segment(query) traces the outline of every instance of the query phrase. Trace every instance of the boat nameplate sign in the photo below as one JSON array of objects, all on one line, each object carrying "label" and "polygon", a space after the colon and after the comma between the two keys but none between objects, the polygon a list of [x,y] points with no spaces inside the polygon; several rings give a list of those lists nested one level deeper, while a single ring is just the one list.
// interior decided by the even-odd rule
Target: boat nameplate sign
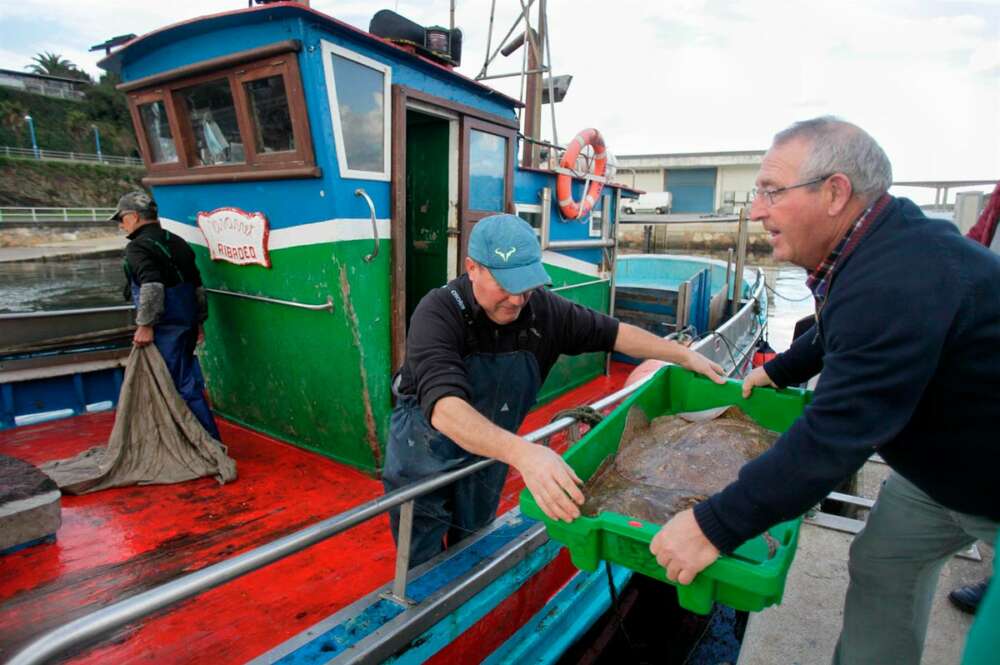
[{"label": "boat nameplate sign", "polygon": [[260,265],[270,269],[268,246],[269,227],[266,216],[260,212],[248,212],[234,207],[223,207],[207,212],[198,212],[197,217],[198,226],[205,236],[212,260],[225,261],[238,265]]}]

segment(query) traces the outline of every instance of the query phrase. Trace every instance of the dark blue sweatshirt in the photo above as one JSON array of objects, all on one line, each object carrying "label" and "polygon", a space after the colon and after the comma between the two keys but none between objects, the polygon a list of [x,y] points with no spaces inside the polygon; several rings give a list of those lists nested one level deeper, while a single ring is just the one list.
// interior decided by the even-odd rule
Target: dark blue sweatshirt
[{"label": "dark blue sweatshirt", "polygon": [[961,236],[952,223],[929,219],[908,199],[893,200],[851,254],[838,266],[816,325],[765,366],[768,375],[779,387],[801,382],[822,371],[813,398],[802,415],[767,453],[743,466],[736,481],[694,508],[700,529],[724,553],[775,524],[805,513],[878,451],[890,466],[945,507],[1000,521],[1000,256]]}]

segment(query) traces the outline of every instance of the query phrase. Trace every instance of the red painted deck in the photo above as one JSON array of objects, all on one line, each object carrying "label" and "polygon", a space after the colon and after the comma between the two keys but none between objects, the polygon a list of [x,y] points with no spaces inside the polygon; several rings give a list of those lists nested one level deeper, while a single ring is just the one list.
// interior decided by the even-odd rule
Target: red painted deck
[{"label": "red painted deck", "polygon": [[[238,465],[238,480],[222,487],[210,478],[175,485],[120,488],[62,500],[63,523],[56,542],[28,548],[0,559],[0,660],[5,660],[37,635],[101,607],[248,550],[381,495],[381,482],[333,461],[222,420],[221,433]],[[204,662],[207,654],[213,663],[241,663],[265,652],[391,579],[395,550],[384,515],[342,534],[189,600],[107,637],[98,645],[73,655],[76,663]],[[0,432],[0,452],[35,463],[66,457],[105,441],[113,423],[113,413],[84,416]],[[558,410],[594,401],[620,387],[629,368],[616,367],[611,377],[597,379],[532,413],[521,430],[527,432],[544,425]],[[510,473],[501,502],[501,512],[514,506],[523,484],[518,474]],[[519,609],[505,602],[503,615],[518,615]],[[559,564],[566,579],[573,571]],[[545,584],[552,594],[561,584]]]}]

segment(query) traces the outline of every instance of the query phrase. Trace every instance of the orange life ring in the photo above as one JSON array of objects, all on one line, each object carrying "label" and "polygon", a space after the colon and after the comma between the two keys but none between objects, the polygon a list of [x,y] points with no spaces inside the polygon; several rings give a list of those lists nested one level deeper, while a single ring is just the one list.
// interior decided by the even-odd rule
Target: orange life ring
[{"label": "orange life ring", "polygon": [[603,179],[607,166],[607,155],[604,140],[599,131],[591,127],[578,133],[572,141],[564,154],[560,164],[562,169],[574,170],[580,151],[589,144],[594,150],[594,164],[593,175],[601,179],[592,181],[580,204],[576,203],[572,195],[572,176],[564,171],[558,175],[556,189],[558,204],[562,215],[567,219],[580,219],[586,216],[592,209],[599,198],[604,185]]}]

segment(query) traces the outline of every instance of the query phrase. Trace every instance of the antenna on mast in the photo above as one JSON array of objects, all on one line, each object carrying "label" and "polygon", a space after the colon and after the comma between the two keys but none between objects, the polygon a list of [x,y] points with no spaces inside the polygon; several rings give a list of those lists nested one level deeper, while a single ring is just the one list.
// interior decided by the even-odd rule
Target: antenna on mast
[{"label": "antenna on mast", "polygon": [[[523,166],[536,167],[539,163],[539,153],[542,105],[558,103],[564,98],[572,77],[568,75],[552,77],[551,50],[547,27],[546,0],[538,0],[538,14],[537,29],[532,27],[530,11],[536,0],[528,0],[527,4],[521,3],[521,11],[495,51],[491,52],[492,38],[496,0],[492,0],[485,61],[482,69],[474,79],[478,81],[521,76],[521,100],[526,105],[518,118],[523,120],[523,136],[525,140],[521,159]],[[508,56],[527,43],[520,71],[490,75],[487,69],[499,53]],[[558,139],[554,106],[551,105],[553,144],[558,145]],[[510,39],[523,20],[525,27],[520,34]]]}]

